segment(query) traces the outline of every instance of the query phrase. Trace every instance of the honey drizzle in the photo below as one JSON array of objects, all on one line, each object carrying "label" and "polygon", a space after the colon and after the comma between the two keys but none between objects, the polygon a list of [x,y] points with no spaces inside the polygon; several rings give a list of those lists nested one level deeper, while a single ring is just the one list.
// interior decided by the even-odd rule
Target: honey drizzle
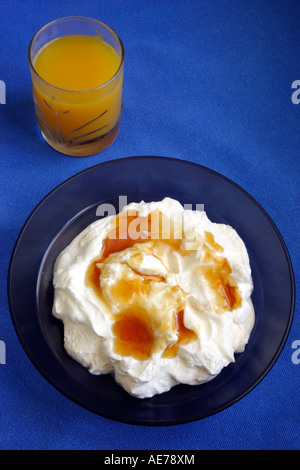
[{"label": "honey drizzle", "polygon": [[[117,216],[116,221],[116,226],[110,231],[106,237],[103,242],[103,247],[101,256],[98,262],[102,262],[111,254],[122,251],[133,246],[134,244],[144,242],[149,240],[149,226],[151,222],[151,219],[143,217],[139,217],[130,215],[128,215],[123,217]],[[135,220],[137,223],[137,218],[141,228],[140,232],[135,231],[135,235],[137,235],[137,238],[132,238],[130,231],[131,223]]]},{"label": "honey drizzle", "polygon": [[87,269],[85,276],[85,285],[92,288],[98,297],[102,297],[101,279],[100,278],[101,271],[99,267],[98,266],[100,258],[91,262]]},{"label": "honey drizzle", "polygon": [[188,344],[191,341],[196,340],[197,336],[193,330],[187,328],[184,324],[184,311],[182,310],[174,315],[174,319],[176,326],[175,328],[177,332],[177,340],[174,344],[167,346],[162,355],[163,358],[172,358],[176,357],[180,345]]},{"label": "honey drizzle", "polygon": [[155,339],[150,317],[144,310],[136,308],[134,310],[128,309],[116,315],[112,330],[115,336],[114,343],[114,349],[116,353],[125,356],[130,356],[138,360],[146,360],[151,356]]},{"label": "honey drizzle", "polygon": [[[158,242],[164,242],[174,249],[180,250],[181,239],[168,236],[161,230],[161,225],[155,228],[151,227],[152,215],[161,223],[164,214],[160,213],[151,213],[146,217],[139,217],[130,213],[122,214],[116,217],[115,225],[104,240],[101,256],[91,262],[86,272],[85,282],[87,286],[92,287],[97,296],[102,297],[102,291],[100,278],[101,272],[101,264],[107,259],[110,254],[120,252],[138,243],[143,243],[151,241]],[[152,356],[155,338],[149,314],[133,303],[130,308],[126,307],[115,315],[112,330],[115,336],[114,343],[114,348],[117,353],[126,356],[131,356],[139,360],[145,360]],[[231,269],[226,258],[222,257],[223,248],[214,241],[213,233],[205,232],[203,248],[204,255],[203,259],[204,263],[201,267],[201,273],[207,280],[219,297],[218,302],[222,305],[222,309],[232,310],[240,305],[241,299],[238,289],[230,277]],[[149,291],[151,281],[164,282],[164,277],[157,275],[144,275],[133,270],[135,275],[132,279],[120,281],[114,288],[113,296],[121,300],[123,305],[129,302],[133,296],[146,296]],[[175,344],[167,346],[162,355],[165,359],[176,357],[180,346],[196,339],[197,335],[184,325],[184,310],[174,313],[173,320],[173,329],[177,335],[177,340]],[[140,231],[135,230],[135,238],[131,237],[130,228],[132,221],[136,229],[140,225]]]},{"label": "honey drizzle", "polygon": [[213,234],[209,232],[204,232],[204,251],[203,264],[200,269],[201,271],[201,275],[204,275],[213,291],[215,292],[217,299],[217,311],[222,312],[227,310],[231,311],[241,306],[241,296],[238,287],[234,282],[231,276],[232,271],[226,258],[220,255],[225,249],[215,242]]},{"label": "honey drizzle", "polygon": [[[103,247],[100,257],[92,261],[89,266],[86,273],[85,280],[85,285],[92,287],[97,295],[101,295],[100,276],[101,271],[97,265],[103,263],[110,254],[120,252],[131,247],[137,243],[144,243],[152,240],[156,242],[159,241],[168,244],[174,249],[178,249],[182,239],[169,238],[163,237],[160,229],[161,225],[161,217],[164,217],[162,213],[158,212],[158,221],[159,225],[155,224],[153,230],[152,223],[152,212],[146,217],[139,217],[130,213],[123,214],[117,216],[115,226],[109,232],[103,242]],[[145,281],[156,280],[163,280],[163,276],[149,275],[144,275],[137,273],[145,279]],[[139,225],[141,229],[140,231],[135,231],[136,238],[133,239],[130,232],[131,223],[135,221],[135,228]],[[153,240],[152,236],[156,237]],[[157,219],[157,213],[155,215]]]}]

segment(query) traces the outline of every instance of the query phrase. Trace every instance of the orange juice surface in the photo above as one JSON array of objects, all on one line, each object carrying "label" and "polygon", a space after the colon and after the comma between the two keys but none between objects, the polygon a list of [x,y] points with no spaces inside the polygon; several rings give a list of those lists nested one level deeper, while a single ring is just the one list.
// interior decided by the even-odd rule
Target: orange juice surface
[{"label": "orange juice surface", "polygon": [[34,63],[34,67],[37,73],[46,81],[53,86],[67,90],[76,90],[80,91],[95,88],[103,84],[112,78],[119,68],[120,63],[120,59],[117,53],[112,47],[97,36],[69,35],[52,40],[44,46],[37,55]]},{"label": "orange juice surface", "polygon": [[122,100],[123,72],[120,68],[121,60],[116,51],[98,36],[69,35],[60,37],[49,42],[38,52],[34,62],[34,68],[38,75],[33,80],[33,92],[37,119],[44,136],[49,143],[59,150],[66,150],[71,154],[82,151],[85,146],[101,146],[94,151],[100,151],[105,137],[114,133],[118,125],[122,108]]}]

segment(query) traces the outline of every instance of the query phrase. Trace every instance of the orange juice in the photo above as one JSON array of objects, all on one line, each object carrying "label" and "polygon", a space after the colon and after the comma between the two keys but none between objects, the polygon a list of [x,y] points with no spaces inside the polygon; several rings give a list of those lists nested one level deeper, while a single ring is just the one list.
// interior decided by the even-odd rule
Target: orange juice
[{"label": "orange juice", "polygon": [[107,140],[114,140],[118,132],[118,128],[122,107],[122,94],[123,80],[121,66],[121,59],[116,51],[99,36],[72,35],[57,37],[46,44],[38,51],[33,64],[37,76],[33,80],[33,92],[38,122],[45,138],[52,146],[58,150],[71,155],[87,155],[98,152],[107,147]]},{"label": "orange juice", "polygon": [[79,91],[92,89],[102,85],[114,76],[118,69],[120,64],[120,58],[114,49],[107,43],[102,40],[97,36],[71,35],[67,35],[53,40],[41,49],[35,58],[34,65],[36,71],[42,78],[53,86],[67,90]]}]

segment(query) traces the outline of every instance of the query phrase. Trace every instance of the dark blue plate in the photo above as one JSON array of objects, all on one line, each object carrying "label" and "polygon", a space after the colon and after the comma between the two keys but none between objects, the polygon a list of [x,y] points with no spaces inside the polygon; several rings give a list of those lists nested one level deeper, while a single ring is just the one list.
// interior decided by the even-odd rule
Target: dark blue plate
[{"label": "dark blue plate", "polygon": [[[25,351],[37,369],[56,389],[81,406],[101,416],[123,422],[144,425],[165,425],[178,424],[203,418],[220,411],[233,404],[257,385],[268,372],[280,354],[291,326],[294,304],[294,282],[291,264],[287,250],[280,234],[271,219],[257,202],[245,191],[225,177],[205,167],[182,160],[160,157],[131,157],[112,161],[92,167],[72,177],[60,185],[44,198],[28,218],[17,240],[11,259],[8,277],[8,295],[11,314],[16,332]],[[128,202],[159,200],[166,196],[177,199],[183,204],[203,204],[209,218],[213,221],[229,224],[235,228],[244,241],[249,253],[254,283],[253,301],[256,313],[256,322],[245,352],[236,355],[236,362],[226,367],[212,382],[197,386],[178,385],[166,393],[142,400],[132,397],[116,384],[111,375],[93,376],[66,353],[63,346],[63,324],[51,315],[53,296],[52,277],[55,258],[69,242],[90,223],[98,218],[96,214],[98,206],[103,203],[113,204],[118,213],[119,195],[127,196]]]}]

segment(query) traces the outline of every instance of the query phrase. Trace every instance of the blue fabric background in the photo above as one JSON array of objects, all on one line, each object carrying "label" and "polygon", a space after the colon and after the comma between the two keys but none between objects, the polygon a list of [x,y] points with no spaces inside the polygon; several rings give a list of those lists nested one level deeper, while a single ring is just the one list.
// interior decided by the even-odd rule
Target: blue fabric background
[{"label": "blue fabric background", "polygon": [[[28,215],[45,195],[65,179],[84,169],[101,162],[134,155],[158,155],[184,159],[204,165],[225,175],[243,187],[264,207],[276,224],[286,243],[294,267],[296,286],[299,282],[299,177],[300,107],[292,103],[292,82],[300,79],[300,4],[295,0],[255,0],[244,2],[237,0],[151,0],[113,0],[107,1],[51,0],[0,2],[0,79],[6,83],[6,104],[0,104],[0,170],[1,290],[0,339],[6,345],[6,364],[0,364],[0,449],[193,449],[299,449],[300,440],[299,411],[300,365],[292,362],[293,342],[300,340],[299,303],[298,298],[291,331],[280,357],[263,381],[249,394],[237,403],[218,414],[196,422],[171,427],[149,428],[117,423],[95,415],[73,403],[56,391],[34,368],[19,343],[10,318],[6,290],[6,280],[10,256],[16,239]],[[53,19],[72,15],[82,15],[96,18],[108,24],[120,34],[126,50],[125,69],[124,110],[120,133],[114,144],[101,154],[86,158],[66,157],[53,150],[42,140],[35,121],[31,96],[31,82],[27,60],[27,48],[31,38],[38,29]]]}]

